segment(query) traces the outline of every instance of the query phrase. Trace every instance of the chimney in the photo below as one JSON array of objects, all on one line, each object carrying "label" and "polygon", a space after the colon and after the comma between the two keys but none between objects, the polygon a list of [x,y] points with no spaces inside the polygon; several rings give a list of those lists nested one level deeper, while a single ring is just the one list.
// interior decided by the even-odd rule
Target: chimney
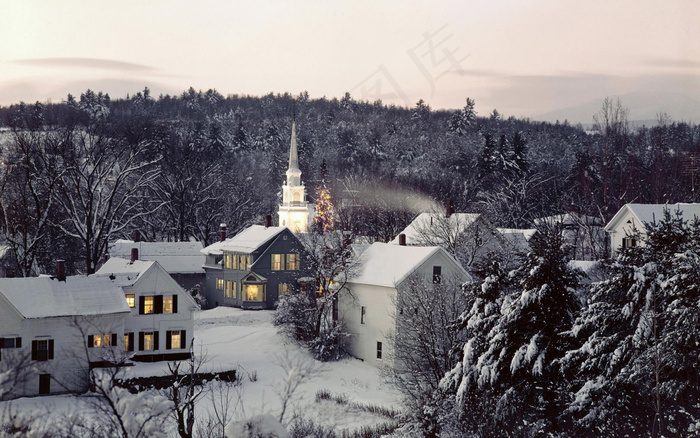
[{"label": "chimney", "polygon": [[452,199],[453,198],[448,198],[446,206],[446,217],[450,217],[454,212],[454,203]]},{"label": "chimney", "polygon": [[221,223],[220,226],[220,240],[222,243],[225,239],[226,240],[227,227],[225,223]]},{"label": "chimney", "polygon": [[406,246],[406,235],[402,233],[400,234],[399,235],[399,245],[402,246]]},{"label": "chimney", "polygon": [[131,263],[138,260],[138,248],[132,248],[131,251]]},{"label": "chimney", "polygon": [[58,281],[66,281],[65,268],[65,261],[63,260],[57,260],[57,262],[56,277]]},{"label": "chimney", "polygon": [[134,230],[133,233],[133,242],[140,242],[141,240],[141,234],[139,230]]},{"label": "chimney", "polygon": [[265,219],[265,227],[268,228],[272,226],[271,224],[272,220],[271,215],[267,215]]}]

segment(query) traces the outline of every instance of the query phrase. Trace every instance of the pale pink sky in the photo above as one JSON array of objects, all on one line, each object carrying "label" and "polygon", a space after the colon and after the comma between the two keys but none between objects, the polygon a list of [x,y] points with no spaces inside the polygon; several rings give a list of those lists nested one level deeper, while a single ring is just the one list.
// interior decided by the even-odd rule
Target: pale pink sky
[{"label": "pale pink sky", "polygon": [[466,96],[475,98],[481,114],[496,108],[505,115],[532,116],[611,95],[639,92],[669,93],[700,101],[700,1],[501,1],[497,2],[471,1],[280,1],[240,2],[227,0],[193,1],[5,1],[0,16],[0,104],[64,99],[68,92],[78,95],[86,89],[109,92],[114,99],[150,86],[155,95],[162,93],[179,94],[190,86],[204,90],[214,87],[223,94],[253,94],[308,91],[312,97],[339,97],[349,90],[355,98],[413,106],[420,97],[436,108],[463,107]]}]

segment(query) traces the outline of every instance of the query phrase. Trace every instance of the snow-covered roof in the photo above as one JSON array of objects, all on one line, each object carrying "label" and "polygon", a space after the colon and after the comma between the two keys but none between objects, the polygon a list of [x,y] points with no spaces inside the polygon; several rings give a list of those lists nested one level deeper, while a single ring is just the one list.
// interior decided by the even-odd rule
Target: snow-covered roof
[{"label": "snow-covered roof", "polygon": [[619,221],[623,219],[627,212],[631,212],[639,222],[638,226],[643,226],[644,223],[649,223],[663,219],[665,210],[669,210],[673,216],[676,212],[680,212],[682,218],[687,221],[691,221],[695,218],[700,218],[700,203],[655,204],[634,204],[630,203],[623,206],[615,215],[605,227],[605,231],[611,231],[617,227]]},{"label": "snow-covered roof", "polygon": [[[482,215],[477,213],[453,213],[447,219],[444,214],[437,213],[425,212],[418,215],[404,230],[399,233],[406,235],[406,244],[420,244],[424,233],[432,227],[436,226],[442,221],[447,220],[451,229],[458,233],[464,231],[476,221]],[[390,242],[394,244],[399,244],[399,237],[398,235]],[[439,239],[439,233],[436,233],[432,238]]]},{"label": "snow-covered roof", "polygon": [[378,242],[373,244],[363,252],[359,260],[359,271],[349,279],[350,283],[366,284],[389,287],[396,287],[437,251],[444,251],[441,247],[435,246],[430,247],[418,246],[403,246]]},{"label": "snow-covered roof", "polygon": [[111,257],[94,275],[103,276],[107,276],[112,275],[124,277],[127,283],[133,284],[141,274],[145,272],[157,262],[155,261],[136,260],[132,263],[129,259]]},{"label": "snow-covered roof", "polygon": [[215,255],[219,255],[226,251],[242,253],[251,253],[284,231],[288,227],[267,227],[260,225],[252,225],[235,236],[226,240],[212,244],[201,250],[202,254]]},{"label": "snow-covered roof", "polygon": [[522,229],[500,228],[496,228],[499,232],[508,243],[515,249],[522,251],[528,251],[530,247],[529,242],[534,235],[538,231],[535,229]]},{"label": "snow-covered roof", "polygon": [[602,225],[602,221],[599,217],[583,215],[576,213],[564,213],[566,214],[561,214],[550,216],[534,219],[534,223],[539,226],[545,224],[552,225],[554,224],[571,225],[585,224],[590,225]]},{"label": "snow-covered roof", "polygon": [[129,240],[118,240],[110,245],[109,252],[111,257],[118,257],[130,259],[132,248],[137,248],[139,253],[139,260],[150,260],[157,261],[169,274],[178,273],[183,274],[200,273],[204,273],[202,266],[206,260],[202,252],[203,246],[201,242],[136,242]]},{"label": "snow-covered roof", "polygon": [[82,316],[124,313],[129,313],[130,309],[125,299],[123,290],[118,280],[113,280],[106,276],[68,276],[64,282],[51,277],[43,276],[27,278],[0,278],[0,294],[4,296],[17,311],[26,318],[38,318],[68,316]]}]

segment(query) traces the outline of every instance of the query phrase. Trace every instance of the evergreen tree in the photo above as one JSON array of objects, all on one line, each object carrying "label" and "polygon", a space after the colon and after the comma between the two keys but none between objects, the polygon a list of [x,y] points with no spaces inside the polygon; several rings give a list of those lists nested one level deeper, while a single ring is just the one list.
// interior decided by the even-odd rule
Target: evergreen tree
[{"label": "evergreen tree", "polygon": [[325,159],[324,159],[321,166],[321,180],[320,184],[316,190],[316,199],[315,206],[316,214],[314,218],[314,222],[317,229],[320,233],[326,233],[334,231],[335,223],[335,212],[333,207],[329,190],[326,181],[327,167]]},{"label": "evergreen tree", "polygon": [[700,262],[697,239],[700,227],[697,222],[689,226],[679,215],[668,212],[659,223],[646,224],[647,234],[644,246],[625,249],[609,267],[610,279],[594,285],[589,303],[577,319],[570,333],[578,342],[578,347],[568,353],[561,363],[571,378],[572,393],[567,412],[574,422],[573,429],[578,436],[685,436],[698,432],[697,424],[700,420],[700,347],[700,309],[697,304],[700,297]]},{"label": "evergreen tree", "polygon": [[[465,407],[480,403],[483,426],[476,418],[473,432],[489,436],[527,436],[556,433],[560,431],[559,420],[564,379],[556,363],[569,348],[568,340],[560,334],[572,325],[577,305],[575,291],[578,284],[577,275],[567,267],[561,234],[555,229],[542,229],[532,242],[533,251],[527,255],[522,266],[511,272],[507,278],[495,268],[482,285],[481,301],[477,299],[472,315],[467,315],[475,328],[466,344],[460,373],[462,377],[458,387],[457,400]],[[499,314],[494,316],[494,304],[498,304]],[[502,298],[495,298],[503,289],[505,293]]]}]

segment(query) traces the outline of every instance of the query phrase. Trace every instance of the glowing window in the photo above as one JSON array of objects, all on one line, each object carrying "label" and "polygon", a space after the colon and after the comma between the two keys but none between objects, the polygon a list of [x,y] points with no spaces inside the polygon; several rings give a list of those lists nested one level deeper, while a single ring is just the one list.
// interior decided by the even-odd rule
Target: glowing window
[{"label": "glowing window", "polygon": [[223,290],[224,288],[224,280],[220,278],[217,278],[216,281],[216,289],[219,290]]},{"label": "glowing window", "polygon": [[245,286],[246,298],[247,301],[264,301],[263,292],[263,285],[250,284]]},{"label": "glowing window", "polygon": [[272,254],[271,257],[271,270],[275,271],[284,269],[281,267],[283,266],[284,256],[283,254]]},{"label": "glowing window", "polygon": [[235,287],[236,283],[232,281],[225,281],[224,296],[226,298],[235,298]]},{"label": "glowing window", "polygon": [[236,257],[232,254],[225,254],[224,259],[224,267],[227,269],[234,269],[234,259]]},{"label": "glowing window", "polygon": [[154,348],[154,333],[152,332],[145,332],[144,335],[144,350],[152,351]]},{"label": "glowing window", "polygon": [[135,306],[135,295],[133,294],[126,294],[126,300],[130,308],[134,308]]},{"label": "glowing window", "polygon": [[285,283],[282,283],[278,285],[278,297],[281,297],[289,292],[289,284]]},{"label": "glowing window", "polygon": [[93,338],[93,347],[101,347],[102,345],[102,336],[100,335],[94,335]]},{"label": "glowing window", "polygon": [[179,331],[172,331],[171,334],[171,344],[172,348],[182,348],[181,343],[181,332]]},{"label": "glowing window", "polygon": [[154,297],[152,296],[145,296],[144,299],[144,314],[153,314],[154,312]]},{"label": "glowing window", "polygon": [[286,270],[298,270],[299,268],[299,258],[300,260],[299,254],[287,254],[286,257]]},{"label": "glowing window", "polygon": [[173,296],[171,295],[165,295],[163,298],[163,313],[173,313]]}]

